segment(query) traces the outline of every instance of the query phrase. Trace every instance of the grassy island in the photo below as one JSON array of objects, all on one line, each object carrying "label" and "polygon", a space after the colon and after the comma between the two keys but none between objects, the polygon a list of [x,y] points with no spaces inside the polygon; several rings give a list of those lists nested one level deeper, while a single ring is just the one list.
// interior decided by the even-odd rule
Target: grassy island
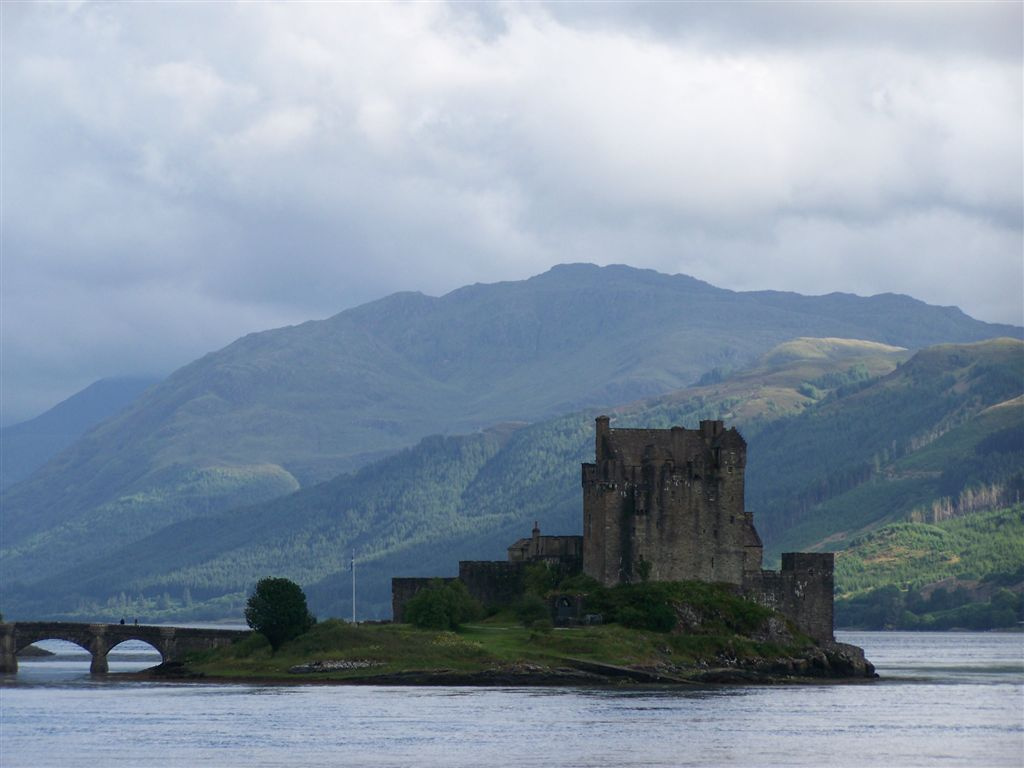
[{"label": "grassy island", "polygon": [[524,611],[507,607],[479,620],[463,622],[456,630],[421,628],[406,624],[372,623],[355,625],[335,619],[321,622],[274,652],[265,638],[257,632],[231,646],[193,657],[182,674],[220,679],[302,682],[319,681],[355,684],[536,685],[756,682],[777,682],[808,678],[870,678],[875,672],[858,648],[838,643],[818,644],[796,631],[783,616],[736,596],[727,586],[688,582],[627,585],[608,590],[600,596],[606,617],[617,620],[599,625],[554,628],[548,618],[523,621]]}]

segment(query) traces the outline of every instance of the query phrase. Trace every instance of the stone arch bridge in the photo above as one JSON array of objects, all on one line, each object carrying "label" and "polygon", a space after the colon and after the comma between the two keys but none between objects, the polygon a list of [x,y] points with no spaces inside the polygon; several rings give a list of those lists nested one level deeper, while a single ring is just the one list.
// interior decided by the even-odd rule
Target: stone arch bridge
[{"label": "stone arch bridge", "polygon": [[107,653],[115,646],[127,640],[142,640],[157,649],[163,662],[183,661],[187,654],[228,645],[249,634],[248,630],[207,629],[147,625],[56,622],[0,622],[0,673],[16,673],[18,668],[17,653],[27,646],[42,640],[57,639],[71,642],[88,651],[92,657],[90,671],[95,674],[105,674],[108,670]]}]

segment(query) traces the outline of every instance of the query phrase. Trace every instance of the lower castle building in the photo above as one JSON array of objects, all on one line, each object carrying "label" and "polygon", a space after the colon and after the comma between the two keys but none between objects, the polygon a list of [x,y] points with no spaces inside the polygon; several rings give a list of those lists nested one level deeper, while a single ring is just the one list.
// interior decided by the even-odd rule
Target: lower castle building
[{"label": "lower castle building", "polygon": [[[582,465],[583,536],[541,536],[536,523],[531,538],[520,539],[508,548],[508,560],[495,562],[460,561],[459,576],[472,595],[484,603],[510,602],[523,592],[526,565],[541,562],[571,572],[582,571],[606,586],[646,580],[663,581],[695,580],[733,584],[740,593],[789,617],[802,631],[818,640],[833,640],[833,553],[783,553],[781,572],[762,569],[762,544],[753,523],[753,515],[744,509],[744,475],[747,445],[736,429],[725,429],[722,421],[702,421],[698,429],[612,429],[605,415],[596,419],[595,462]],[[401,621],[405,601],[433,580],[395,578],[392,583],[394,620]]]}]

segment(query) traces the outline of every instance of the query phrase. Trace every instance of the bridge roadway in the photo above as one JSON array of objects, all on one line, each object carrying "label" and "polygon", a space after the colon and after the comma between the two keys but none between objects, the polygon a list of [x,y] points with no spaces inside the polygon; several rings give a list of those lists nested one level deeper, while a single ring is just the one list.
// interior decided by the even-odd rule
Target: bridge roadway
[{"label": "bridge roadway", "polygon": [[88,651],[92,657],[90,671],[94,674],[108,673],[107,653],[115,646],[127,640],[141,640],[159,650],[162,662],[183,661],[187,654],[228,645],[250,633],[246,630],[208,629],[152,625],[52,622],[0,622],[0,673],[15,674],[18,668],[17,653],[26,647],[41,640],[58,639],[71,642]]}]

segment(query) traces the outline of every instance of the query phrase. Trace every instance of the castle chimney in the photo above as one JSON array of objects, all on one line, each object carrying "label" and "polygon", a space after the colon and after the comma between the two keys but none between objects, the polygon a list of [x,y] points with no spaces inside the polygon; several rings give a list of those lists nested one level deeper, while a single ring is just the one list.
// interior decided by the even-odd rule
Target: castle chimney
[{"label": "castle chimney", "polygon": [[605,448],[609,432],[609,417],[605,415],[601,415],[596,418],[595,447],[595,457],[596,463],[600,464],[605,458]]},{"label": "castle chimney", "polygon": [[720,420],[702,420],[700,423],[700,431],[703,438],[710,439],[719,435],[724,431],[724,422]]}]

